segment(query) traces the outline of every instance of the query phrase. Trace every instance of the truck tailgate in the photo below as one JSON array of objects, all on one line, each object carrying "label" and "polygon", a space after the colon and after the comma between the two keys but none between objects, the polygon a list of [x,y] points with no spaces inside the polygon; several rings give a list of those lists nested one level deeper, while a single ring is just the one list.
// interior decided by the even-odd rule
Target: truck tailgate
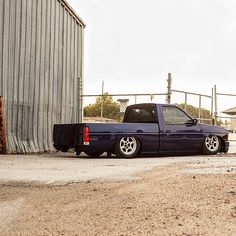
[{"label": "truck tailgate", "polygon": [[53,128],[53,138],[54,146],[55,148],[60,147],[75,147],[83,144],[83,128],[85,125],[86,124],[55,124]]}]

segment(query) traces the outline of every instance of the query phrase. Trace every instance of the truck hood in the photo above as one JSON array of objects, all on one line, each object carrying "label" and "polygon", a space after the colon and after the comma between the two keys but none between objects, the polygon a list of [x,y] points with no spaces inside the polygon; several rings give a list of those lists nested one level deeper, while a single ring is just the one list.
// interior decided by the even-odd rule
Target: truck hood
[{"label": "truck hood", "polygon": [[224,134],[228,134],[228,131],[224,128],[212,125],[204,124],[199,124],[201,128],[201,129],[203,132],[212,133]]}]

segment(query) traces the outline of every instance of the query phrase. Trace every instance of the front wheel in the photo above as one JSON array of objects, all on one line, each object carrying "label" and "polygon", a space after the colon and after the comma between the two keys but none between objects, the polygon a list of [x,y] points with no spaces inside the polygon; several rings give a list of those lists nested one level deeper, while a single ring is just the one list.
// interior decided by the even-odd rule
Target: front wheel
[{"label": "front wheel", "polygon": [[136,157],[140,150],[140,142],[134,137],[121,137],[117,142],[115,148],[115,152],[118,157],[125,158],[131,158]]},{"label": "front wheel", "polygon": [[207,137],[206,137],[203,144],[203,154],[207,154],[207,155],[211,154],[215,154],[220,151],[221,147],[221,140],[218,136],[212,135]]}]

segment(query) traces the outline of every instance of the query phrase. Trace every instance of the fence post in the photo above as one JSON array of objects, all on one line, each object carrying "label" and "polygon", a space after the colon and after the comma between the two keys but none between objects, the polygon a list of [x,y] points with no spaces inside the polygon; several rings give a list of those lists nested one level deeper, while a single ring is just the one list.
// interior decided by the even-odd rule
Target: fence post
[{"label": "fence post", "polygon": [[199,109],[198,114],[199,112],[198,117],[200,123],[201,121],[201,95],[199,95]]},{"label": "fence post", "polygon": [[214,89],[212,86],[212,90],[211,103],[211,113],[212,125],[215,125],[214,112]]},{"label": "fence post", "polygon": [[0,97],[0,154],[6,154],[6,134],[5,125],[4,112],[3,99],[1,95]]},{"label": "fence post", "polygon": [[215,84],[214,86],[214,101],[215,105],[214,116],[214,120],[213,121],[215,126],[217,122],[216,123],[218,114],[217,103],[217,89]]},{"label": "fence post", "polygon": [[101,116],[101,123],[103,121],[103,117],[104,103],[104,96],[103,98],[104,90],[104,81],[102,81],[102,90],[101,103],[101,113],[100,118]]},{"label": "fence post", "polygon": [[185,92],[185,99],[184,110],[187,111],[187,92]]},{"label": "fence post", "polygon": [[169,104],[171,103],[171,81],[172,83],[171,73],[168,73],[168,77],[167,82],[168,83],[167,88],[166,103]]}]

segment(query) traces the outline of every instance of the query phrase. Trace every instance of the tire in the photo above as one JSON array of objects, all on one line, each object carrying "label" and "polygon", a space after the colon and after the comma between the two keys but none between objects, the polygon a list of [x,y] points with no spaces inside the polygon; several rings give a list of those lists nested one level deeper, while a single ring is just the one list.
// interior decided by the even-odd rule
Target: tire
[{"label": "tire", "polygon": [[116,143],[115,148],[115,152],[118,157],[125,158],[133,158],[137,156],[140,150],[140,142],[134,137],[121,137]]},{"label": "tire", "polygon": [[82,152],[76,152],[76,156],[79,157],[81,153]]},{"label": "tire", "polygon": [[60,150],[63,152],[67,152],[69,148],[67,147],[62,147]]},{"label": "tire", "polygon": [[80,156],[81,152],[79,148],[77,147],[75,148],[76,156],[79,157]]},{"label": "tire", "polygon": [[205,154],[209,155],[218,153],[221,149],[221,144],[222,146],[221,140],[218,136],[212,135],[211,135],[207,137],[206,136],[203,144],[203,154]]},{"label": "tire", "polygon": [[102,154],[104,153],[98,152],[85,152],[85,154],[91,157],[98,157]]}]

